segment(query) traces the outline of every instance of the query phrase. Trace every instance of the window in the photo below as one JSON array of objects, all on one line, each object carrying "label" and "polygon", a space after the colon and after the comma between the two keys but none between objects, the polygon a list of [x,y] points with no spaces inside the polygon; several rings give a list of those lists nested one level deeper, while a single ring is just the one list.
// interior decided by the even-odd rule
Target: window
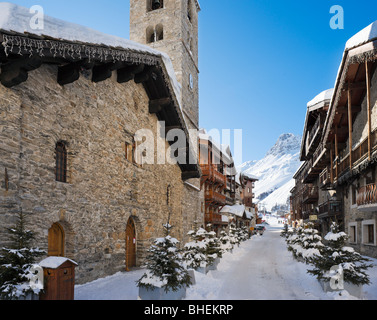
[{"label": "window", "polygon": [[193,17],[192,10],[192,4],[191,0],[188,0],[187,5],[188,6],[187,11],[187,16],[190,22],[192,19],[192,15]]},{"label": "window", "polygon": [[146,33],[146,39],[147,43],[152,43],[163,40],[164,38],[163,26],[160,24],[158,24],[155,28],[151,27],[151,26],[147,28]]},{"label": "window", "polygon": [[161,9],[164,7],[164,1],[162,0],[147,0],[147,11],[152,11],[156,10]]},{"label": "window", "polygon": [[363,244],[374,245],[376,245],[375,223],[375,220],[366,220],[362,222],[362,239]]},{"label": "window", "polygon": [[63,142],[58,142],[56,145],[55,154],[56,152],[56,181],[66,183],[67,181],[67,155],[66,144]]},{"label": "window", "polygon": [[357,243],[357,226],[355,222],[353,223],[349,223],[349,242],[352,243]]},{"label": "window", "polygon": [[129,161],[133,163],[135,163],[135,158],[134,153],[135,147],[135,143],[130,143],[126,142],[125,145],[125,158]]},{"label": "window", "polygon": [[357,200],[357,188],[355,186],[351,186],[352,198],[352,205],[355,205]]}]

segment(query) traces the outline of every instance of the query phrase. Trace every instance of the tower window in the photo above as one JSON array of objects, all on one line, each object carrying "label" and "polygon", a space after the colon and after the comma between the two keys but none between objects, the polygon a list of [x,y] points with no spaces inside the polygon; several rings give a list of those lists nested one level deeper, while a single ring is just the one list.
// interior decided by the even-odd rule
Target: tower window
[{"label": "tower window", "polygon": [[192,4],[191,0],[188,0],[187,5],[188,6],[187,11],[187,15],[190,22],[192,19],[193,14],[192,13]]},{"label": "tower window", "polygon": [[147,44],[148,43],[152,43],[154,42],[163,40],[164,38],[163,26],[160,24],[158,24],[155,28],[151,27],[148,27],[146,33]]},{"label": "tower window", "polygon": [[58,142],[56,145],[55,154],[56,152],[56,181],[66,183],[67,181],[67,153],[66,144],[63,142]]},{"label": "tower window", "polygon": [[164,1],[162,0],[147,0],[147,11],[152,11],[160,9],[164,7]]}]

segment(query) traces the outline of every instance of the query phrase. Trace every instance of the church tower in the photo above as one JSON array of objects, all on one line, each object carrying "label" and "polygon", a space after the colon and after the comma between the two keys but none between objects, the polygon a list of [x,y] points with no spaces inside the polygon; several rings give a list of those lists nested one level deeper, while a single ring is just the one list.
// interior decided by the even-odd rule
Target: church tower
[{"label": "church tower", "polygon": [[160,51],[168,54],[173,64],[177,79],[180,83],[182,87],[181,92],[181,104],[189,129],[198,129],[199,121],[199,101],[198,78],[199,74],[198,61],[198,14],[201,9],[197,0],[130,0],[130,40],[147,45]]}]

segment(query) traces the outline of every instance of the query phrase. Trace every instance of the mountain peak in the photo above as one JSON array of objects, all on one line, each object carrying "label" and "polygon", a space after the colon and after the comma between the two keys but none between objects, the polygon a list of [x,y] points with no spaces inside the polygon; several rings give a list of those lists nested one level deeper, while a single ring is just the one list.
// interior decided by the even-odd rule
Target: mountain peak
[{"label": "mountain peak", "polygon": [[266,155],[266,156],[271,155],[279,156],[288,153],[293,154],[291,153],[296,153],[300,150],[301,144],[301,137],[295,135],[291,133],[283,133],[278,139],[275,145],[270,149]]}]

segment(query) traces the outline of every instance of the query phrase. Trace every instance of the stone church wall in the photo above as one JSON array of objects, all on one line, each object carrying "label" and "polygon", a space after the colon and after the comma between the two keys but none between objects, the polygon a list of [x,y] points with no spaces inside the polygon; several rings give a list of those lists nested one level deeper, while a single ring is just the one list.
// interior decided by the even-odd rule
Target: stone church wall
[{"label": "stone church wall", "polygon": [[[58,222],[63,226],[65,234],[65,255],[78,263],[76,284],[84,283],[125,269],[125,232],[128,219],[132,216],[136,225],[137,247],[137,264],[141,265],[153,238],[164,236],[162,224],[166,222],[171,211],[172,236],[182,240],[187,229],[198,205],[195,197],[183,199],[184,194],[195,193],[195,190],[186,191],[178,165],[145,165],[141,167],[125,159],[125,142],[130,143],[133,135],[138,129],[145,128],[157,133],[157,117],[148,113],[148,98],[142,85],[132,81],[125,84],[118,84],[114,78],[95,84],[83,75],[74,83],[62,87],[56,82],[57,67],[45,65],[29,74],[29,80],[11,89],[0,86],[0,224],[2,228],[0,235],[0,246],[7,242],[3,227],[12,226],[15,221],[15,213],[21,210],[27,215],[30,229],[37,233],[37,244],[43,249],[48,249],[48,231],[53,223]],[[60,141],[65,141],[68,151],[68,183],[55,182],[55,144]],[[171,197],[168,202],[167,185],[171,186]],[[193,208],[187,213],[187,207]]]}]

